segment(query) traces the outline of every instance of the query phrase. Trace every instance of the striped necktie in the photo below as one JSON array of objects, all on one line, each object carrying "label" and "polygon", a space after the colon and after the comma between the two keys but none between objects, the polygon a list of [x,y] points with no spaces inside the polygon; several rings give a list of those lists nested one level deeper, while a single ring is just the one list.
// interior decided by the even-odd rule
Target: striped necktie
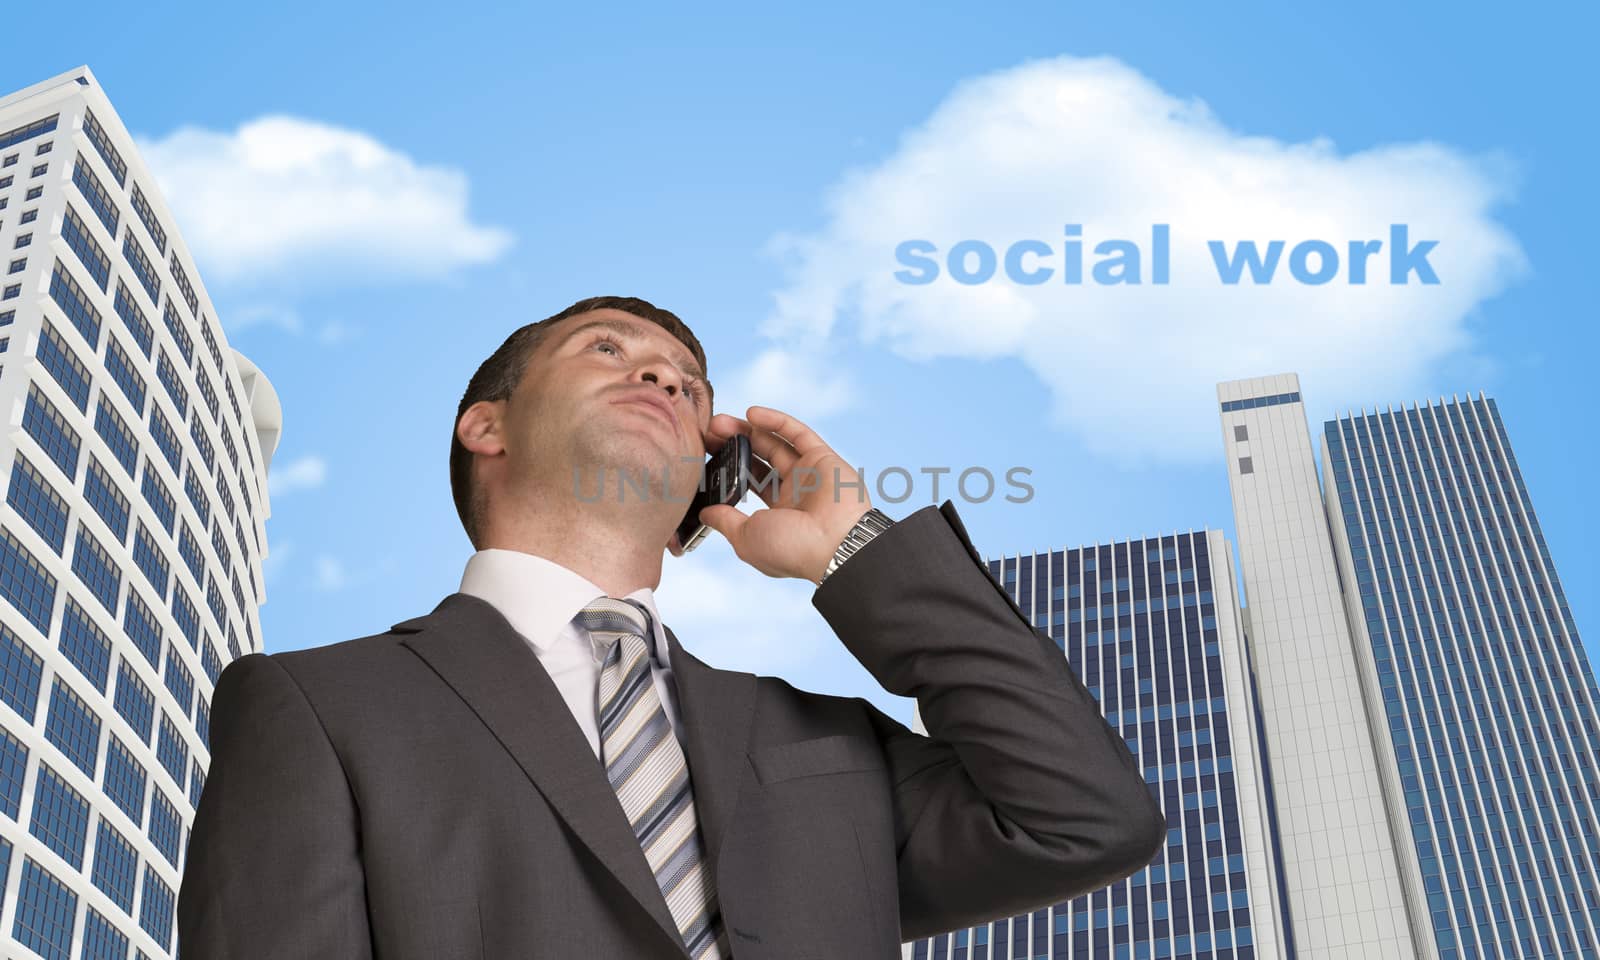
[{"label": "striped necktie", "polygon": [[666,716],[655,687],[645,638],[652,631],[649,610],[634,601],[600,597],[587,604],[575,617],[575,623],[588,631],[596,656],[602,659],[597,704],[599,734],[606,774],[640,843],[692,960],[730,960],[731,954],[723,931],[713,879],[702,855],[699,827],[686,758]]}]

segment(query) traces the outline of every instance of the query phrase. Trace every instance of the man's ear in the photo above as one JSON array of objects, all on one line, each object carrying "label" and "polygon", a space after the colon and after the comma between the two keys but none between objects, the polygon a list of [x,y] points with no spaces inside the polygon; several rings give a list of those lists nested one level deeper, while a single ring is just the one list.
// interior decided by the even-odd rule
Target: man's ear
[{"label": "man's ear", "polygon": [[456,426],[456,437],[466,449],[475,454],[489,456],[497,455],[504,450],[501,422],[506,402],[484,400],[472,404],[461,414]]}]

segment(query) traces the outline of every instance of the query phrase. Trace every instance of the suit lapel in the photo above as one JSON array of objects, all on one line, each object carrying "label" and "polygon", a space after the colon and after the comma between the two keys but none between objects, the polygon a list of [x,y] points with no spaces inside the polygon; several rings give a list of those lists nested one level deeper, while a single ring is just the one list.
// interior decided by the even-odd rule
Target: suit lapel
[{"label": "suit lapel", "polygon": [[664,625],[670,651],[670,662],[678,698],[680,718],[684,728],[695,804],[705,848],[705,860],[715,870],[727,826],[733,819],[744,774],[750,768],[745,755],[752,729],[756,680],[755,674],[712,668],[684,650],[670,628]]},{"label": "suit lapel", "polygon": [[[641,848],[599,762],[551,678],[526,643],[494,607],[483,599],[457,592],[445,597],[430,614],[394,624],[391,630],[410,634],[401,641],[423,659],[476,713],[572,831],[634,897],[681,952],[683,943]],[[708,862],[714,869],[722,838],[737,803],[754,703],[755,675],[712,668],[685,651],[668,627],[667,635],[695,800]]]},{"label": "suit lapel", "polygon": [[445,598],[430,615],[394,625],[393,629],[419,631],[401,641],[420,656],[474,710],[571,830],[644,908],[685,956],[682,940],[637,839],[600,764],[556,686],[529,646],[490,603],[471,595],[455,593]]}]

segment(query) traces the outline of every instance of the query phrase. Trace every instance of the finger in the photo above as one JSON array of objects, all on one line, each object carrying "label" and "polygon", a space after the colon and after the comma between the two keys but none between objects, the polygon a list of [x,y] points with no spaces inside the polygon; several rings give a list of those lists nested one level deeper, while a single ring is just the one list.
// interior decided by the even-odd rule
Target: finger
[{"label": "finger", "polygon": [[748,424],[728,414],[717,414],[710,419],[706,430],[702,432],[703,445],[708,454],[714,454],[720,451],[723,445],[734,435],[741,432],[750,433],[750,428]]},{"label": "finger", "polygon": [[759,432],[764,430],[773,432],[786,441],[798,455],[803,456],[817,450],[832,452],[825,442],[814,431],[801,421],[776,409],[752,405],[747,412],[751,424]]},{"label": "finger", "polygon": [[732,506],[718,504],[702,508],[698,520],[721,534],[734,548],[737,555],[742,529],[749,519],[746,515]]},{"label": "finger", "polygon": [[795,450],[785,439],[767,430],[752,428],[749,435],[753,454],[763,459],[781,474],[787,476],[793,469],[799,458],[799,454]]},{"label": "finger", "polygon": [[774,506],[778,499],[778,489],[783,476],[762,460],[753,456],[750,465],[748,489],[753,492],[769,507]]}]

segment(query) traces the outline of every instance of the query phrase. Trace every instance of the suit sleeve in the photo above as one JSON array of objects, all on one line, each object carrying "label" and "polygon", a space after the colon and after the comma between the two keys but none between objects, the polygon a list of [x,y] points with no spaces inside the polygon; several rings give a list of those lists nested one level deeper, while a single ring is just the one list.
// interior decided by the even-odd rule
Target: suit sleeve
[{"label": "suit sleeve", "polygon": [[816,590],[812,601],[850,651],[890,693],[916,698],[929,736],[918,735],[863,700],[886,756],[892,779],[902,941],[1038,910],[1107,885],[1148,865],[1165,842],[1166,820],[1130,751],[1052,640],[1036,629],[990,576],[948,499],[938,510],[929,505],[900,521],[870,541]]},{"label": "suit sleeve", "polygon": [[372,956],[355,802],[340,760],[318,716],[297,683],[279,662],[265,654],[249,654],[229,664],[219,676],[212,699],[211,764],[196,810],[178,901],[177,914],[181,960],[282,960],[317,957],[363,960]]}]

